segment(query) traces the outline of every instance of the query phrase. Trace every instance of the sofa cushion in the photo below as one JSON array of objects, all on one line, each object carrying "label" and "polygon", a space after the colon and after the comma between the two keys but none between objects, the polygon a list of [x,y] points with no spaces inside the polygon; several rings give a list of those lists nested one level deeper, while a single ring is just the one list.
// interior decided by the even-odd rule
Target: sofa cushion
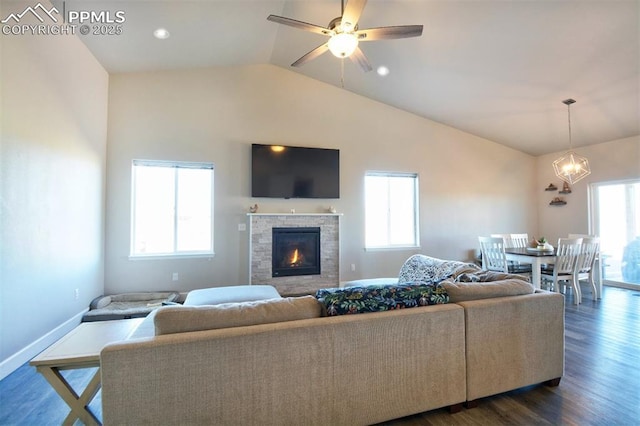
[{"label": "sofa cushion", "polygon": [[456,261],[451,261],[439,259],[423,255],[417,254],[407,259],[400,270],[398,282],[401,283],[419,281],[429,283],[436,283],[450,277],[463,272],[475,272],[482,269],[473,264]]},{"label": "sofa cushion", "polygon": [[204,305],[212,305],[224,303],[246,302],[251,301],[279,298],[280,296],[275,287],[268,285],[242,285],[236,286],[215,287],[193,290],[188,293],[183,305],[191,306]]},{"label": "sofa cushion", "polygon": [[448,279],[440,283],[446,290],[449,296],[451,302],[457,302],[481,299],[531,294],[535,291],[534,286],[528,282],[518,279],[510,279],[495,281],[473,282],[458,282]]},{"label": "sofa cushion", "polygon": [[321,317],[321,306],[313,296],[304,296],[302,297],[290,297],[247,302],[197,306],[168,306],[159,309],[154,318],[155,331],[156,335],[246,326]]},{"label": "sofa cushion", "polygon": [[325,314],[329,316],[372,312],[448,303],[449,299],[445,289],[438,284],[416,282],[411,283],[384,285],[371,285],[342,288],[322,289],[317,291],[316,296],[325,309]]}]

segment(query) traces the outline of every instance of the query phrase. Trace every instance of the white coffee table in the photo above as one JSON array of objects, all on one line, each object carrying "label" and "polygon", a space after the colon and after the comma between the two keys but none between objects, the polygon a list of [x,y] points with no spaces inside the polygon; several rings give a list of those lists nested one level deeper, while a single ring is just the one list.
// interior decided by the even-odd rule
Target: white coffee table
[{"label": "white coffee table", "polygon": [[[91,322],[82,323],[34,358],[30,362],[47,380],[56,391],[69,406],[71,410],[63,424],[72,425],[78,417],[86,425],[101,425],[100,420],[89,410],[88,405],[100,389],[100,350],[109,343],[128,339],[145,318],[135,318],[122,320]],[[79,396],[59,371],[61,370],[91,368],[99,367],[98,369],[85,389]]]}]

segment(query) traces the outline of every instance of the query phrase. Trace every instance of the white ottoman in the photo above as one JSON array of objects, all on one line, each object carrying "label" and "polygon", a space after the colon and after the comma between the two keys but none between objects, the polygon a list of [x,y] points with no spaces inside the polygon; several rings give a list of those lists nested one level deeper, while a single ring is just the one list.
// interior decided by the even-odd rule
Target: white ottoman
[{"label": "white ottoman", "polygon": [[281,298],[275,287],[268,285],[242,285],[238,286],[219,287],[193,290],[188,293],[184,302],[184,306],[211,305],[225,303],[244,302],[277,298]]}]

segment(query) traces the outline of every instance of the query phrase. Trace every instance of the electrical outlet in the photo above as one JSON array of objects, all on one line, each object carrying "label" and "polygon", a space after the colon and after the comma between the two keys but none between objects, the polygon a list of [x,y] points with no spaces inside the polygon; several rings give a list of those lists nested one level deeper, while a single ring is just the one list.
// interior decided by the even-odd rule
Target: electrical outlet
[{"label": "electrical outlet", "polygon": [[238,231],[246,231],[246,224],[242,223],[243,224],[238,224]]},{"label": "electrical outlet", "polygon": [[74,295],[76,301],[77,300],[79,299],[79,290],[77,287],[74,291]]},{"label": "electrical outlet", "polygon": [[179,279],[179,274],[176,272],[175,271],[172,275],[172,280],[174,281],[178,281]]}]

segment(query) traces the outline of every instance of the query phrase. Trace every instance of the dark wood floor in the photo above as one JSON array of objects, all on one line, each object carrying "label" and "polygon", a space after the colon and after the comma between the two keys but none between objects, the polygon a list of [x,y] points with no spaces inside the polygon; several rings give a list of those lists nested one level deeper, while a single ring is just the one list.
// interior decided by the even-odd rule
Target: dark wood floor
[{"label": "dark wood floor", "polygon": [[[597,302],[589,301],[590,291],[584,287],[584,302],[578,306],[573,305],[571,295],[567,296],[566,317],[566,360],[565,374],[559,387],[551,388],[542,385],[529,387],[480,400],[480,405],[473,409],[465,409],[453,415],[442,409],[388,422],[384,425],[636,425],[640,425],[640,292],[606,287],[602,300]],[[0,425],[60,425],[68,412],[66,405],[34,368],[24,365],[0,382]],[[76,389],[87,384],[92,370],[77,370],[64,372]],[[100,418],[100,392],[90,406]]]}]

